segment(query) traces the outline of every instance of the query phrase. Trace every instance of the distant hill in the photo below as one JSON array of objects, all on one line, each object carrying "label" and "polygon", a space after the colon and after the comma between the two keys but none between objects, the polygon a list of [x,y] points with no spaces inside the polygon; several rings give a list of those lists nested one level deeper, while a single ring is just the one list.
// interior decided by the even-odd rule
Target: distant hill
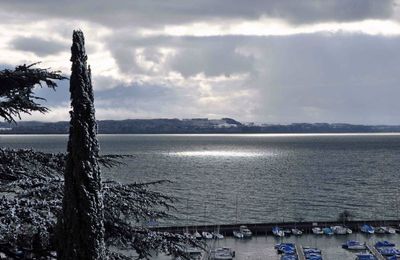
[{"label": "distant hill", "polygon": [[[327,123],[298,123],[286,125],[272,124],[265,124],[257,125],[252,123],[248,124],[242,123],[231,118],[214,119],[200,118],[194,118],[192,119],[140,119],[118,120],[102,120],[98,121],[99,129],[99,133],[104,134],[154,134],[193,133],[373,133],[400,132],[400,126],[376,125],[329,124]],[[64,134],[68,133],[69,127],[69,122],[48,122],[24,121],[17,124],[0,123],[0,134]]]}]

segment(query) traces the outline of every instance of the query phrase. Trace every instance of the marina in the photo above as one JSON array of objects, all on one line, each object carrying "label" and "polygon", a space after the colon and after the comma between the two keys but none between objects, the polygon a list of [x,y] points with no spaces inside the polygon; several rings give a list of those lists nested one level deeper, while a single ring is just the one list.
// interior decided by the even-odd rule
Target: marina
[{"label": "marina", "polygon": [[[210,249],[222,247],[231,248],[235,253],[233,260],[281,260],[282,254],[278,253],[275,247],[277,244],[284,243],[293,243],[296,248],[296,252],[300,252],[298,255],[298,259],[306,259],[301,257],[301,248],[318,248],[321,252],[321,256],[323,260],[355,260],[358,254],[366,255],[371,253],[369,250],[355,250],[355,251],[343,249],[342,244],[349,240],[357,240],[363,243],[365,242],[373,247],[378,241],[387,240],[399,245],[400,245],[400,234],[390,235],[366,235],[362,233],[356,232],[355,233],[342,236],[335,235],[333,236],[317,236],[313,234],[305,234],[302,236],[293,236],[282,238],[278,238],[271,235],[263,235],[255,236],[250,239],[236,239],[232,237],[226,237],[225,239],[212,241],[207,240],[207,244]],[[160,255],[152,257],[152,260],[172,260],[171,256]],[[385,258],[375,258],[378,259],[387,259]],[[378,256],[375,251],[376,256]]]},{"label": "marina", "polygon": [[[388,231],[384,234],[376,233],[372,234],[361,232],[361,226],[368,225],[371,227],[377,226],[382,221],[350,221],[345,223],[345,227],[353,232],[335,232],[331,235],[324,234],[320,235],[314,234],[311,230],[317,226],[326,228],[330,226],[334,230],[344,223],[332,222],[327,222],[269,223],[224,225],[218,225],[219,231],[224,237],[224,239],[204,240],[207,244],[210,251],[215,252],[215,249],[220,252],[227,252],[228,248],[235,252],[235,257],[227,258],[241,260],[247,259],[252,260],[264,259],[279,260],[290,260],[294,259],[301,260],[313,259],[336,260],[372,259],[379,260],[395,259],[393,255],[397,252],[394,245],[400,244],[400,239],[399,220],[385,221],[385,227],[390,227],[398,232],[394,234]],[[237,231],[244,225],[252,232],[253,236],[250,238],[238,238],[233,236],[233,231]],[[277,227],[286,231],[295,227],[303,233],[300,235],[285,233],[285,236],[277,236],[273,234],[272,230]],[[200,232],[212,232],[217,226],[188,226],[189,233],[193,230]],[[160,231],[180,232],[184,228],[180,227],[160,227],[154,229]],[[172,259],[167,256],[158,256],[152,259]],[[388,255],[384,256],[380,253],[383,252]],[[212,260],[213,259],[205,257],[204,259]],[[220,248],[225,248],[224,251]]]}]

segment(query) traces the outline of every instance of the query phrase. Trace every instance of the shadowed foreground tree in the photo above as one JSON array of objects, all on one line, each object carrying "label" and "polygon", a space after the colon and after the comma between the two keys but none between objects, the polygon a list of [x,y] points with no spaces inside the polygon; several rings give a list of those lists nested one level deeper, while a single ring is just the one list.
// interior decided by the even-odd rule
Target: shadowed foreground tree
[{"label": "shadowed foreground tree", "polygon": [[[162,183],[163,181],[147,183],[132,183],[122,184],[115,181],[107,181],[100,184],[100,172],[98,162],[105,172],[122,163],[117,160],[127,157],[116,155],[99,156],[97,142],[95,138],[96,126],[94,119],[93,96],[91,90],[90,71],[81,74],[86,61],[86,55],[80,55],[77,63],[71,69],[79,72],[77,78],[71,77],[71,82],[78,82],[82,88],[76,94],[77,89],[71,88],[73,110],[71,114],[71,131],[68,154],[49,154],[26,149],[16,150],[0,148],[0,217],[0,258],[5,257],[16,259],[94,259],[108,258],[113,259],[132,259],[122,252],[136,251],[138,258],[148,258],[155,252],[162,252],[186,259],[191,259],[185,251],[186,246],[203,247],[202,243],[190,236],[165,232],[156,232],[142,224],[151,219],[160,219],[173,217],[166,212],[172,208],[175,199],[158,192],[150,190],[150,186]],[[21,112],[39,111],[44,113],[48,110],[23,109],[19,110],[17,106],[11,116],[0,114],[8,122]],[[79,240],[89,236],[89,241],[79,242],[65,241],[72,238]],[[74,49],[82,51],[83,45],[72,47],[72,60],[74,61]],[[72,183],[71,177],[81,177],[79,185]],[[83,246],[94,246],[99,248],[97,252],[91,251]],[[68,212],[67,208],[74,210],[84,206],[84,211]],[[65,195],[64,201],[64,192],[80,192],[84,194]],[[57,248],[59,238],[66,239],[61,241],[65,247]],[[70,227],[79,234],[72,234],[64,229]],[[91,230],[86,230],[82,223],[89,225]],[[93,115],[89,122],[84,120],[89,115]],[[26,85],[33,86],[36,81],[32,81]],[[74,109],[78,106],[82,106],[79,112]],[[67,183],[64,187],[64,172]],[[73,225],[73,223],[79,225],[80,230]],[[74,200],[71,205],[67,205],[70,200]],[[104,208],[102,207],[101,198],[103,198]],[[67,250],[76,250],[70,254]],[[57,249],[61,250],[58,258]],[[72,151],[78,145],[78,150]],[[57,226],[57,219],[61,220]],[[3,106],[6,112],[8,107]],[[85,170],[89,170],[80,175]]]},{"label": "shadowed foreground tree", "polygon": [[84,44],[84,37],[82,31],[74,31],[71,51],[72,71],[70,79],[71,107],[72,106],[68,146],[67,151],[67,162],[64,177],[64,186],[63,209],[60,219],[60,244],[58,252],[59,259],[86,259],[101,260],[106,258],[104,240],[104,220],[102,189],[100,177],[100,170],[97,159],[98,159],[99,147],[97,139],[97,126],[95,118],[95,111],[93,101],[93,91],[91,83],[90,67],[87,66],[87,58]]}]

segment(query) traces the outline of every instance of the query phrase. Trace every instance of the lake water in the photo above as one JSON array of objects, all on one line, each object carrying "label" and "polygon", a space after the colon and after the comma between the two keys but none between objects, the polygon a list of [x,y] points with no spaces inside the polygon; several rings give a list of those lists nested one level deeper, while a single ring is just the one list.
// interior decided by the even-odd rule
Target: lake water
[{"label": "lake water", "polygon": [[[189,224],[223,224],[239,222],[246,223],[311,220],[335,220],[340,212],[346,209],[353,213],[356,219],[393,219],[399,217],[400,157],[400,134],[395,134],[299,135],[240,134],[236,135],[99,135],[102,154],[130,154],[134,157],[125,159],[126,166],[103,172],[103,177],[125,182],[146,181],[165,179],[173,182],[155,188],[178,198],[176,218],[163,224],[185,225]],[[46,152],[64,152],[66,148],[67,135],[34,135],[12,136],[1,135],[0,140],[0,147],[23,148],[29,147]]]}]

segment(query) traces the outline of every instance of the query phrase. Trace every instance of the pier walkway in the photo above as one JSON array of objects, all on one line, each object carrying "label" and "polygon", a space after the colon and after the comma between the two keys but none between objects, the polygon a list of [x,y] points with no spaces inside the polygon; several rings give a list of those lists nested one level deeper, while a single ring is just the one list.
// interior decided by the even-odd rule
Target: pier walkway
[{"label": "pier walkway", "polygon": [[302,246],[297,243],[296,242],[295,246],[297,254],[299,260],[306,260]]},{"label": "pier walkway", "polygon": [[368,243],[366,245],[368,250],[375,256],[377,260],[385,260],[385,259],[382,255],[382,254],[377,251],[375,247]]}]

